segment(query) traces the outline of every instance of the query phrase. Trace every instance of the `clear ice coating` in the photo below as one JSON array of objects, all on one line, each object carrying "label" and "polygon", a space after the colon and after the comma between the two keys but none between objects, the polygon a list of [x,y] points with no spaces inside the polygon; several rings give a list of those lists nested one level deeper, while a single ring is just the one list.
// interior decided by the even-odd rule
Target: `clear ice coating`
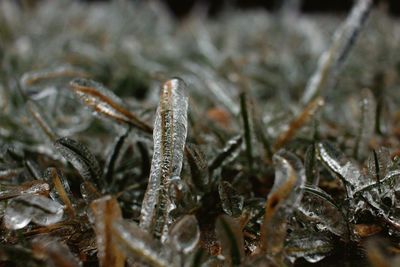
[{"label": "clear ice coating", "polygon": [[150,266],[165,267],[169,266],[173,266],[170,259],[170,252],[167,246],[162,246],[159,240],[154,240],[150,233],[149,233],[140,228],[137,224],[133,222],[129,222],[121,220],[118,220],[113,222],[112,226],[113,238],[115,238],[117,245],[124,251],[126,256],[149,265]]},{"label": "clear ice coating", "polygon": [[28,113],[33,120],[32,121],[39,127],[33,127],[39,130],[36,130],[41,133],[42,133],[41,136],[45,136],[50,142],[54,142],[57,137],[56,131],[55,131],[53,127],[49,122],[49,121],[44,115],[37,104],[34,101],[30,100],[26,103],[26,107],[28,111]]},{"label": "clear ice coating", "polygon": [[43,196],[37,195],[27,194],[15,198],[10,201],[5,211],[4,218],[5,226],[9,229],[17,230],[23,228],[31,222],[31,221],[39,225],[45,226],[60,222],[63,216],[63,206],[57,202]]},{"label": "clear ice coating", "polygon": [[100,166],[97,160],[94,155],[90,152],[88,148],[81,143],[75,140],[66,137],[62,137],[64,138],[57,139],[54,145],[57,150],[65,159],[69,161],[85,180],[91,181],[95,183],[101,182],[101,171]]},{"label": "clear ice coating", "polygon": [[275,168],[275,179],[274,184],[268,196],[265,206],[265,210],[264,219],[261,228],[261,248],[270,255],[276,255],[281,253],[286,233],[287,223],[287,219],[302,197],[302,191],[301,189],[305,182],[305,173],[304,168],[299,158],[293,154],[285,150],[281,150],[273,155],[273,161]]},{"label": "clear ice coating", "polygon": [[153,134],[154,148],[154,152],[152,160],[149,181],[142,205],[140,222],[140,226],[147,231],[152,232],[155,230],[159,232],[163,231],[164,227],[170,223],[168,217],[167,210],[170,205],[167,193],[170,179],[175,176],[179,178],[183,160],[183,153],[186,140],[187,130],[187,119],[188,99],[185,93],[185,84],[181,79],[175,78],[164,83],[161,94],[160,102],[157,110]]},{"label": "clear ice coating", "polygon": [[179,252],[183,252],[185,254],[192,252],[197,246],[200,240],[200,231],[196,217],[193,215],[185,215],[174,223],[170,228],[168,235],[168,243],[171,244],[174,249]]},{"label": "clear ice coating", "polygon": [[219,184],[218,189],[219,194],[221,201],[222,207],[225,213],[226,213],[230,216],[235,217],[240,216],[242,212],[244,203],[244,197],[239,195],[237,191],[232,186],[229,182],[225,181],[223,181]]},{"label": "clear ice coating", "polygon": [[324,87],[330,87],[334,76],[338,74],[342,65],[354,43],[372,7],[373,0],[358,0],[354,5],[346,20],[336,31],[333,37],[331,46],[323,53],[321,55],[318,62],[318,66],[316,70],[309,80],[302,98],[302,103],[307,103],[317,96]]},{"label": "clear ice coating", "polygon": [[300,203],[298,210],[308,217],[309,220],[318,223],[320,229],[322,228],[326,229],[335,234],[339,236],[346,236],[348,233],[347,227],[345,219],[343,215],[335,204],[334,200],[326,193],[318,187],[314,186],[304,186],[303,189],[303,196]]},{"label": "clear ice coating", "polygon": [[149,133],[152,131],[151,127],[139,119],[131,112],[128,109],[122,100],[110,90],[106,88],[101,84],[91,80],[83,79],[76,79],[72,81],[71,80],[70,84],[73,91],[82,101],[86,105],[92,109],[95,113],[119,122],[126,123],[142,130]]},{"label": "clear ice coating", "polygon": [[43,181],[33,180],[35,181],[29,181],[24,183],[20,185],[2,184],[0,184],[0,200],[5,200],[25,194],[46,194],[49,192],[50,188],[49,184]]}]

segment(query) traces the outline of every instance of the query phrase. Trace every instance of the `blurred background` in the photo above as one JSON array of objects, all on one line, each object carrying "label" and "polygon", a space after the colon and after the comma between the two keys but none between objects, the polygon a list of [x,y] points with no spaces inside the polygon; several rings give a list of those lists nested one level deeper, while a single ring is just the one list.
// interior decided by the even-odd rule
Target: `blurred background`
[{"label": "blurred background", "polygon": [[[256,8],[262,8],[273,11],[279,8],[284,1],[280,0],[163,0],[175,16],[181,18],[188,14],[196,5],[203,5],[208,7],[209,13],[212,16],[219,13],[220,11],[229,6],[233,6],[237,8],[245,9]],[[345,13],[350,10],[354,1],[352,0],[304,0],[300,1],[296,0],[292,2],[300,2],[302,12],[311,13],[319,13],[323,12],[340,14]],[[387,9],[390,14],[396,16],[400,16],[400,0],[374,0],[375,4]],[[84,0],[89,2],[100,1],[110,1],[108,0]]]}]

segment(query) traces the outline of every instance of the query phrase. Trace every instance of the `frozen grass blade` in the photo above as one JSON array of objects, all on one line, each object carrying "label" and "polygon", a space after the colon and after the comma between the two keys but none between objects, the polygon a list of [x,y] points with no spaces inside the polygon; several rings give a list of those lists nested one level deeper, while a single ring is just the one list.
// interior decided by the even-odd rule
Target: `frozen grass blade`
[{"label": "frozen grass blade", "polygon": [[91,207],[94,217],[95,222],[94,227],[96,234],[97,245],[99,262],[101,267],[123,267],[125,263],[125,258],[119,249],[113,237],[112,228],[113,222],[117,222],[122,220],[122,213],[118,203],[116,199],[110,196],[106,196],[92,202]]},{"label": "frozen grass blade", "polygon": [[31,100],[26,103],[26,106],[30,116],[34,119],[33,120],[38,127],[49,140],[50,142],[54,142],[57,138],[57,136],[56,132],[49,122],[42,113],[38,105],[34,102]]},{"label": "frozen grass blade", "polygon": [[263,222],[261,226],[261,249],[270,255],[277,256],[282,252],[286,235],[287,220],[298,203],[302,195],[301,187],[305,184],[305,177],[304,168],[300,160],[293,154],[283,150],[281,150],[273,156],[273,161],[275,168],[275,179],[274,184],[268,197],[265,206],[265,210]]},{"label": "frozen grass blade", "polygon": [[167,253],[165,253],[166,247],[162,247],[160,242],[156,240],[147,232],[146,232],[134,223],[132,221],[131,223],[124,221],[115,221],[112,227],[113,235],[119,247],[124,251],[126,256],[154,267],[163,267],[174,266],[169,259]]},{"label": "frozen grass blade", "polygon": [[30,181],[23,183],[20,185],[4,184],[0,184],[0,200],[5,200],[26,194],[36,194],[47,195],[49,192],[50,188],[48,183],[41,181],[33,180],[35,181]]},{"label": "frozen grass blade", "polygon": [[36,257],[45,260],[48,266],[67,267],[79,267],[82,265],[73,254],[72,254],[67,245],[61,243],[54,240],[49,240],[36,238],[32,244],[32,250]]},{"label": "frozen grass blade", "polygon": [[151,167],[149,182],[142,205],[140,224],[142,228],[151,233],[165,233],[165,226],[170,225],[168,211],[171,202],[168,197],[168,188],[172,177],[179,177],[181,171],[183,160],[183,154],[187,132],[187,118],[188,100],[185,94],[185,85],[183,81],[177,78],[174,78],[164,83],[161,94],[160,102],[158,107],[155,121],[153,137],[154,143],[154,152]]},{"label": "frozen grass blade", "polygon": [[216,169],[224,165],[225,162],[232,158],[236,157],[238,152],[239,151],[242,144],[243,140],[242,136],[239,135],[234,137],[228,141],[226,145],[218,155],[211,161],[209,165],[209,170],[211,174],[215,169]]},{"label": "frozen grass blade", "polygon": [[75,217],[75,210],[73,206],[70,198],[73,197],[68,183],[64,177],[63,177],[62,173],[55,168],[50,167],[46,170],[45,174],[46,180],[52,183],[54,188],[55,193],[51,192],[50,191],[50,196],[54,199],[55,199],[59,198],[64,204],[68,213],[71,218]]},{"label": "frozen grass blade", "polygon": [[58,152],[67,160],[73,165],[75,169],[79,172],[83,179],[91,181],[97,184],[103,184],[104,181],[101,180],[101,171],[100,166],[97,160],[94,155],[90,152],[88,148],[81,143],[67,137],[62,137],[64,138],[57,139],[54,145]]},{"label": "frozen grass blade", "polygon": [[333,81],[340,70],[359,33],[362,27],[365,22],[373,3],[373,0],[358,0],[354,5],[346,20],[335,32],[330,48],[327,50],[320,56],[317,69],[311,77],[308,82],[304,93],[302,99],[303,104],[307,104],[318,96],[322,90],[328,90],[332,85]]},{"label": "frozen grass blade", "polygon": [[300,129],[302,127],[309,121],[324,104],[324,100],[323,99],[319,97],[307,105],[298,117],[295,118],[289,125],[287,130],[278,136],[276,141],[274,145],[274,150],[277,151],[290,141]]},{"label": "frozen grass blade", "polygon": [[224,255],[227,266],[239,266],[244,258],[244,241],[243,234],[240,227],[239,223],[232,218],[226,215],[222,215],[217,219],[216,226],[216,232],[217,236],[221,243],[222,250],[222,254]]},{"label": "frozen grass blade", "polygon": [[71,88],[76,95],[80,98],[85,105],[89,107],[95,112],[100,115],[118,122],[127,124],[137,128],[147,133],[152,133],[152,128],[144,122],[139,119],[131,112],[130,112],[121,99],[108,89],[101,84],[91,80],[81,79],[76,79],[70,82]]},{"label": "frozen grass blade", "polygon": [[191,179],[194,184],[198,189],[206,191],[209,186],[209,178],[208,173],[209,175],[207,160],[206,162],[205,156],[201,150],[196,146],[192,144],[188,144],[185,148],[185,152],[191,171]]},{"label": "frozen grass blade", "polygon": [[240,94],[240,98],[241,114],[243,122],[244,130],[244,135],[246,147],[246,152],[249,168],[251,171],[253,167],[253,141],[252,139],[254,138],[253,133],[253,126],[250,117],[249,111],[248,109],[249,105],[246,94],[245,92],[244,92]]}]

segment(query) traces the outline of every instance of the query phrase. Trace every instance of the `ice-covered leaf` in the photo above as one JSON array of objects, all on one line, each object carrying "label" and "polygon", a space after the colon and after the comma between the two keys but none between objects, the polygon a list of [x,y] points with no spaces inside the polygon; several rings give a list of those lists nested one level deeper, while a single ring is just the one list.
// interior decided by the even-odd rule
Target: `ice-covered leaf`
[{"label": "ice-covered leaf", "polygon": [[140,224],[141,227],[149,232],[166,233],[164,226],[170,224],[168,210],[171,203],[167,195],[171,178],[180,176],[183,160],[183,154],[187,132],[187,119],[188,99],[185,93],[185,84],[181,79],[175,78],[164,83],[161,94],[160,101],[157,111],[154,127],[153,137],[154,143],[154,149],[149,180],[142,206]]},{"label": "ice-covered leaf", "polygon": [[238,222],[234,219],[226,215],[222,215],[217,219],[216,226],[216,232],[217,236],[221,243],[222,250],[222,254],[224,255],[226,262],[227,266],[238,266],[242,261],[244,257],[244,240],[242,231]]},{"label": "ice-covered leaf", "polygon": [[121,99],[108,89],[101,84],[91,80],[81,79],[74,79],[70,84],[72,89],[77,96],[81,99],[83,103],[89,107],[98,114],[116,121],[122,123],[126,123],[144,131],[144,132],[151,133],[153,129],[151,127],[141,120],[128,109]]},{"label": "ice-covered leaf", "polygon": [[316,222],[319,230],[324,230],[326,229],[339,236],[346,238],[348,237],[348,229],[346,224],[346,220],[343,215],[339,208],[335,203],[331,196],[329,195],[321,189],[315,186],[303,186],[303,196],[300,204],[298,209],[312,221]]},{"label": "ice-covered leaf", "polygon": [[219,167],[224,165],[227,162],[235,158],[238,154],[240,150],[243,140],[242,136],[239,135],[232,138],[228,141],[226,145],[216,157],[211,161],[209,165],[209,169],[210,173]]},{"label": "ice-covered leaf", "polygon": [[96,238],[97,242],[98,256],[100,262],[100,266],[105,267],[124,267],[125,258],[119,249],[113,237],[112,228],[112,223],[116,221],[122,221],[122,213],[118,203],[116,199],[110,196],[106,196],[92,202],[91,209],[94,215],[94,229],[96,233]]},{"label": "ice-covered leaf", "polygon": [[391,163],[390,154],[389,150],[386,147],[382,147],[377,150],[373,150],[373,151],[368,159],[367,163],[368,169],[369,174],[373,181],[374,181],[378,182],[385,178]]},{"label": "ice-covered leaf", "polygon": [[187,159],[191,170],[191,179],[193,183],[197,188],[205,190],[209,185],[209,178],[208,174],[209,174],[207,162],[203,153],[198,147],[192,144],[187,144],[185,152],[186,152]]},{"label": "ice-covered leaf", "polygon": [[97,184],[103,183],[102,179],[100,166],[97,160],[93,154],[89,150],[86,146],[79,142],[75,140],[71,139],[67,137],[62,137],[64,138],[57,139],[54,145],[58,152],[67,160],[73,165],[75,169],[79,172],[83,179],[91,181]]},{"label": "ice-covered leaf", "polygon": [[157,240],[153,239],[152,235],[139,227],[136,223],[118,220],[113,222],[112,229],[113,233],[113,237],[116,241],[118,246],[122,249],[127,257],[131,257],[136,261],[142,262],[150,266],[161,267],[174,266],[170,259],[170,252],[168,247],[164,246]]},{"label": "ice-covered leaf", "polygon": [[244,203],[244,197],[239,195],[235,188],[233,188],[233,186],[228,182],[224,181],[219,184],[218,189],[219,195],[221,200],[221,204],[224,211],[230,216],[235,217],[239,216],[242,212]]},{"label": "ice-covered leaf", "polygon": [[23,228],[31,222],[31,221],[39,225],[45,226],[53,224],[58,222],[62,219],[63,215],[63,206],[56,202],[50,199],[43,196],[37,195],[26,194],[15,198],[10,201],[6,209],[4,216],[4,223],[7,228],[15,230]]},{"label": "ice-covered leaf", "polygon": [[287,220],[298,203],[302,195],[301,187],[305,184],[305,173],[304,168],[300,160],[293,154],[284,150],[279,150],[273,157],[273,161],[275,168],[275,179],[274,184],[268,196],[265,206],[265,210],[263,222],[261,226],[261,248],[270,255],[276,255],[282,252],[284,240],[286,235]]},{"label": "ice-covered leaf", "polygon": [[196,217],[193,215],[185,215],[174,223],[170,228],[168,236],[168,243],[172,245],[175,250],[187,254],[193,251],[197,246],[200,240],[200,231]]}]

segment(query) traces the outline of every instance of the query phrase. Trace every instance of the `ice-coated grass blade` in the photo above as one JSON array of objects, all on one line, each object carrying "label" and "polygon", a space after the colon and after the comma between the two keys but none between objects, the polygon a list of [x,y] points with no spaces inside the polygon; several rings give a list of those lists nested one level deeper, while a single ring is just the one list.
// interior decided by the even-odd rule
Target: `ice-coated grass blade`
[{"label": "ice-coated grass blade", "polygon": [[201,150],[196,146],[192,144],[187,144],[185,148],[185,152],[191,171],[191,178],[193,183],[198,189],[205,190],[209,187],[209,178],[208,173],[209,175],[207,160],[206,162],[205,156]]},{"label": "ice-coated grass blade", "polygon": [[174,223],[171,227],[168,234],[168,243],[171,244],[174,249],[179,252],[183,252],[185,254],[192,252],[197,246],[200,240],[200,231],[196,217],[193,215],[185,215]]},{"label": "ice-coated grass blade", "polygon": [[373,3],[373,0],[358,0],[353,7],[345,22],[336,30],[330,47],[323,53],[321,55],[318,62],[318,66],[316,70],[309,80],[302,98],[302,102],[306,104],[316,98],[321,92],[323,90],[329,89],[332,85],[332,83],[336,76],[339,72],[349,52],[353,46],[360,31],[365,22]]},{"label": "ice-coated grass blade", "polygon": [[97,184],[101,184],[105,181],[102,181],[101,169],[97,160],[93,154],[89,150],[86,146],[79,142],[75,140],[71,139],[67,137],[63,137],[55,141],[54,145],[58,152],[68,161],[72,164],[75,169],[79,172],[83,179],[91,181]]},{"label": "ice-coated grass blade", "polygon": [[254,138],[253,133],[253,126],[250,117],[249,110],[249,104],[247,98],[246,92],[242,92],[240,95],[240,100],[241,114],[243,122],[244,130],[244,136],[246,148],[246,152],[249,169],[252,170],[253,166],[253,143],[252,139]]},{"label": "ice-coated grass blade", "polygon": [[57,139],[57,135],[56,132],[49,122],[42,113],[42,112],[37,104],[31,100],[30,100],[26,103],[26,107],[31,118],[33,118],[33,122],[36,124],[43,134],[45,136],[51,141],[49,142],[53,142]]},{"label": "ice-coated grass blade", "polygon": [[187,119],[188,99],[185,93],[185,84],[181,79],[175,78],[164,83],[161,94],[160,102],[157,111],[153,133],[154,149],[149,180],[142,206],[140,222],[140,226],[147,231],[151,233],[165,233],[165,226],[169,224],[168,213],[170,202],[167,193],[169,187],[169,183],[172,177],[179,177],[181,171],[183,160],[183,155],[187,132]]},{"label": "ice-coated grass blade", "polygon": [[284,150],[281,150],[273,156],[273,161],[275,168],[275,179],[274,184],[268,197],[265,206],[265,210],[263,222],[261,226],[261,249],[271,255],[277,255],[282,253],[284,242],[286,235],[287,219],[290,215],[298,203],[302,195],[301,187],[305,184],[305,173],[304,168],[300,160],[293,154]]},{"label": "ice-coated grass blade", "polygon": [[317,144],[317,148],[320,160],[323,162],[326,167],[341,178],[345,185],[347,190],[348,195],[351,196],[354,189],[361,185],[364,180],[360,171],[358,167],[353,163],[340,151],[328,142],[324,141]]},{"label": "ice-coated grass blade", "polygon": [[72,203],[70,198],[74,197],[73,196],[68,183],[65,178],[60,171],[55,168],[51,167],[46,170],[45,175],[44,175],[47,181],[53,185],[54,189],[50,192],[50,196],[54,199],[59,199],[65,204],[67,212],[71,218],[75,217],[75,210]]},{"label": "ice-coated grass blade", "polygon": [[374,97],[370,90],[367,89],[362,91],[362,99],[360,104],[361,108],[361,115],[359,127],[354,148],[354,157],[357,159],[363,158],[368,151],[369,143],[374,133],[375,128],[376,106],[375,98]]},{"label": "ice-coated grass blade", "polygon": [[118,245],[124,252],[126,256],[154,267],[163,267],[174,266],[171,262],[168,257],[168,253],[164,253],[168,248],[164,246],[163,248],[160,242],[152,237],[150,233],[146,232],[137,225],[136,223],[132,222],[123,221],[119,220],[114,222],[112,226],[113,237],[116,241]]},{"label": "ice-coated grass blade", "polygon": [[324,100],[319,97],[313,101],[306,106],[299,116],[296,117],[289,125],[287,130],[279,135],[273,147],[275,151],[279,150],[281,148],[292,139],[299,130],[302,127],[314,116],[321,106],[322,107],[324,104]]},{"label": "ice-coated grass blade", "polygon": [[125,262],[125,257],[118,248],[116,243],[113,237],[112,226],[113,221],[122,221],[122,213],[118,203],[116,199],[109,196],[105,196],[92,202],[90,206],[93,213],[95,222],[94,227],[96,234],[97,245],[99,262],[101,267],[123,267]]},{"label": "ice-coated grass blade", "polygon": [[23,228],[31,222],[31,221],[39,225],[45,226],[53,224],[58,222],[62,219],[63,215],[63,206],[56,202],[50,199],[43,196],[37,195],[27,194],[15,198],[10,201],[5,211],[4,218],[4,223],[7,228],[15,230]]},{"label": "ice-coated grass blade", "polygon": [[73,78],[80,77],[87,77],[88,74],[78,69],[74,68],[70,66],[58,66],[58,67],[51,69],[42,70],[29,72],[24,74],[21,78],[21,85],[24,89],[32,86],[36,86],[44,83],[45,82],[53,81],[57,79],[62,79],[66,81]]},{"label": "ice-coated grass blade", "polygon": [[109,184],[111,184],[114,170],[116,162],[121,152],[120,152],[123,145],[130,132],[130,128],[128,128],[125,133],[117,137],[114,143],[110,154],[109,155],[104,168],[104,180]]},{"label": "ice-coated grass blade", "polygon": [[233,217],[237,217],[241,215],[244,203],[244,199],[242,195],[241,197],[229,182],[223,181],[218,185],[218,190],[223,210],[230,216]]},{"label": "ice-coated grass blade", "polygon": [[242,136],[239,135],[234,137],[228,141],[226,145],[218,155],[210,162],[209,167],[209,172],[211,173],[216,169],[223,165],[228,160],[233,157],[237,156],[238,151],[239,151],[242,144],[243,140]]},{"label": "ice-coated grass blade", "polygon": [[218,217],[216,224],[216,232],[217,236],[221,243],[222,251],[226,261],[226,266],[239,266],[244,258],[244,240],[242,231],[240,227],[239,223],[232,218],[226,215],[222,215]]},{"label": "ice-coated grass blade", "polygon": [[55,240],[49,240],[42,238],[35,238],[32,243],[32,250],[35,255],[40,258],[43,258],[49,266],[66,267],[79,267],[83,264],[72,254],[67,245],[61,243]]},{"label": "ice-coated grass blade", "polygon": [[137,128],[147,133],[152,133],[152,128],[144,122],[142,121],[127,108],[121,99],[108,89],[101,84],[91,80],[81,79],[76,79],[72,81],[71,80],[70,84],[72,91],[81,99],[84,104],[90,108],[95,112],[100,115],[118,122],[127,124]]}]

